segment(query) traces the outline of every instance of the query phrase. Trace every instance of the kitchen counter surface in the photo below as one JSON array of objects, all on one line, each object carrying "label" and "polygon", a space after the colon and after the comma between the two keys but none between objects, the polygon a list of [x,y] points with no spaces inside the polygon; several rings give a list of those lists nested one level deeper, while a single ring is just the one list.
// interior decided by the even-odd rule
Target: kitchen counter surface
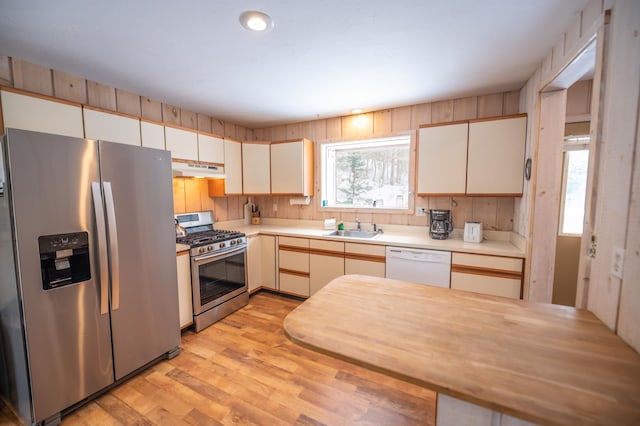
[{"label": "kitchen counter surface", "polygon": [[185,251],[189,251],[189,245],[176,243],[176,253],[184,252]]},{"label": "kitchen counter surface", "polygon": [[611,331],[589,311],[556,305],[538,304],[387,279],[349,275],[335,279],[289,314],[284,321],[284,329],[290,339],[304,346],[425,387],[446,395],[529,421],[545,424],[640,424],[640,356]]},{"label": "kitchen counter surface", "polygon": [[327,236],[332,231],[319,228],[264,224],[262,225],[235,225],[233,229],[243,232],[248,236],[263,234],[310,238],[328,239],[347,242],[384,245],[429,249],[513,257],[524,258],[526,253],[510,241],[485,239],[482,243],[466,243],[460,238],[450,238],[446,240],[435,240],[430,238],[426,227],[420,228],[423,232],[386,231],[372,238],[362,238]]}]

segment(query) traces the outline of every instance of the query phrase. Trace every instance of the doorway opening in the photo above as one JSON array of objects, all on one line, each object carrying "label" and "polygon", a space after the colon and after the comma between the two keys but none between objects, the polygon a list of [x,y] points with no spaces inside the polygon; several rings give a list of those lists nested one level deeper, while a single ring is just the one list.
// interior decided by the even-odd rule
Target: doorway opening
[{"label": "doorway opening", "polygon": [[[565,124],[565,135],[563,145],[563,156],[562,179],[560,197],[559,223],[556,244],[552,303],[575,307],[578,276],[578,271],[581,241],[583,230],[589,160],[590,121],[582,122]],[[567,96],[567,104],[571,104],[572,92],[575,85],[569,89]],[[567,107],[567,120],[569,120],[571,110]]]}]

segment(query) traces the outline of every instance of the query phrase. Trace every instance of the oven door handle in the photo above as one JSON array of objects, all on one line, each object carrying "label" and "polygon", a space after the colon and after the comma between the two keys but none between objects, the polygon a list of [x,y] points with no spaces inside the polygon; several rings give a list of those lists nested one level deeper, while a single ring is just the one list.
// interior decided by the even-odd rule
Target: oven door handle
[{"label": "oven door handle", "polygon": [[202,261],[214,259],[222,259],[228,257],[246,250],[246,246],[241,246],[243,247],[222,252],[214,253],[207,255],[203,255],[191,258],[194,263],[198,263]]}]

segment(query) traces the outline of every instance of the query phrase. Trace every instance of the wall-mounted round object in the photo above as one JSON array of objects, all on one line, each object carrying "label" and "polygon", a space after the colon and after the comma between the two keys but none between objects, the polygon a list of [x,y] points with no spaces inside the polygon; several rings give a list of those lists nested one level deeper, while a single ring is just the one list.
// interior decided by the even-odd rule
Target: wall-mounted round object
[{"label": "wall-mounted round object", "polygon": [[527,158],[525,164],[525,177],[527,181],[530,180],[531,176],[532,168],[532,160],[531,158]]}]

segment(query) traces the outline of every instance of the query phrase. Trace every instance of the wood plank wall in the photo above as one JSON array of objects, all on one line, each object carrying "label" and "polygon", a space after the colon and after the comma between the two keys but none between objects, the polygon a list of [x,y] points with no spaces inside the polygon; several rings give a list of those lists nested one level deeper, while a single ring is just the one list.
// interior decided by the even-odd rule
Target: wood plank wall
[{"label": "wood plank wall", "polygon": [[241,140],[245,140],[252,135],[252,131],[242,126],[216,119],[209,116],[157,101],[120,89],[89,80],[60,71],[47,68],[15,58],[0,55],[0,84],[36,93],[106,109],[111,111],[120,112],[159,122],[181,126],[190,129],[214,133]]},{"label": "wood plank wall", "polygon": [[[420,125],[424,124],[449,122],[459,120],[489,117],[519,113],[519,91],[512,91],[440,101],[369,112],[358,115],[350,115],[270,127],[254,129],[253,134],[255,140],[272,141],[286,139],[307,138],[318,143],[329,140],[382,137],[404,132],[416,132]],[[456,227],[462,227],[466,220],[477,220],[483,222],[485,229],[507,231],[512,231],[513,224],[514,198],[485,198],[467,197],[456,197],[452,206],[448,197],[413,197],[414,207],[452,209]],[[258,204],[264,217],[317,220],[332,217],[348,222],[353,222],[357,216],[363,223],[410,225],[427,225],[426,218],[411,213],[397,214],[361,212],[325,213],[316,208],[317,201],[308,206],[290,206],[288,197],[265,197],[254,197],[254,203]],[[273,204],[277,204],[277,212],[273,210]]]},{"label": "wood plank wall", "polygon": [[[390,135],[399,132],[416,131],[421,124],[442,123],[458,120],[498,116],[519,112],[519,91],[506,92],[426,103],[370,112],[357,116],[352,115],[276,126],[258,129],[251,129],[214,118],[57,70],[50,69],[15,58],[0,55],[0,84],[152,120],[217,134],[243,141],[250,140],[272,141],[305,137],[314,141],[336,140],[360,137],[364,138]],[[458,197],[451,206],[449,198],[432,198],[414,197],[414,207],[452,209],[456,226],[461,228],[466,220],[482,221],[486,229],[509,231],[513,229],[514,198],[474,198]],[[318,220],[329,216],[352,223],[357,216],[364,223],[411,225],[426,225],[426,218],[407,213],[401,214],[351,212],[339,214],[320,212],[313,203],[308,206],[290,206],[288,197],[254,197],[254,203],[259,205],[263,217]],[[206,180],[174,179],[174,206],[176,213],[187,211],[213,210],[218,221],[241,219],[246,197],[234,196],[213,198],[208,196]]]},{"label": "wood plank wall", "polygon": [[[527,156],[531,153],[538,141],[539,93],[549,82],[553,80],[595,35],[605,35],[602,30],[609,9],[612,17],[605,38],[607,53],[605,69],[607,85],[591,94],[598,101],[596,95],[604,97],[599,107],[604,110],[597,114],[601,136],[601,143],[597,182],[596,221],[594,229],[597,240],[597,253],[591,264],[587,308],[606,324],[636,351],[640,353],[640,293],[638,283],[638,234],[638,195],[640,191],[640,182],[638,178],[640,117],[637,108],[640,95],[640,84],[637,77],[640,66],[640,46],[637,41],[640,30],[640,4],[635,0],[590,0],[584,10],[577,14],[571,24],[521,91],[521,111],[529,113]],[[525,185],[524,197],[516,201],[515,215],[515,231],[526,236],[532,232],[531,202],[533,195],[532,185]],[[610,275],[611,261],[616,247],[625,251],[623,280]],[[525,292],[536,292],[528,284],[530,272],[525,271]]]}]

